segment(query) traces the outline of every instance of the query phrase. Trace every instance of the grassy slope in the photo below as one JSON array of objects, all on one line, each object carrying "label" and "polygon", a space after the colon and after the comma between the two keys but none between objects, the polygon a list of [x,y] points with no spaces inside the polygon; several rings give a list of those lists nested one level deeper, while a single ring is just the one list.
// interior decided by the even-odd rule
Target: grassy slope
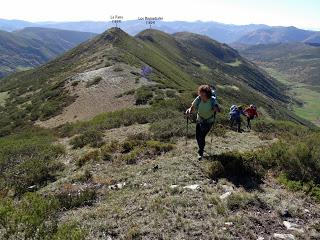
[{"label": "grassy slope", "polygon": [[299,82],[315,86],[320,85],[319,75],[320,73],[320,47],[314,46],[308,44],[298,43],[292,43],[288,44],[279,44],[261,45],[248,47],[243,50],[239,52],[249,59],[262,65],[265,67],[273,68],[282,73],[289,76],[288,80],[294,83]]},{"label": "grassy slope", "polygon": [[0,31],[0,78],[10,73],[36,67],[52,59],[79,44],[93,37],[96,34],[81,32],[69,31],[52,29],[38,28],[28,28],[14,32],[8,32]]},{"label": "grassy slope", "polygon": [[[267,178],[264,183],[255,186],[242,175],[240,184],[237,180],[230,178],[222,178],[216,183],[211,181],[208,175],[208,168],[212,160],[209,156],[204,162],[195,161],[196,142],[191,139],[187,147],[182,139],[175,139],[176,147],[173,151],[152,159],[146,158],[139,159],[137,164],[128,165],[115,156],[112,162],[92,161],[79,169],[74,165],[78,157],[84,151],[72,150],[68,143],[68,139],[60,140],[69,150],[69,161],[63,176],[56,182],[45,187],[41,192],[54,192],[69,188],[72,181],[75,189],[87,188],[96,189],[100,197],[93,206],[85,208],[75,208],[65,212],[62,216],[61,221],[78,222],[88,230],[88,239],[98,239],[102,236],[108,235],[116,239],[140,238],[145,239],[158,238],[171,239],[178,236],[184,239],[219,239],[250,238],[255,239],[259,236],[269,237],[275,232],[285,232],[279,213],[285,208],[289,208],[294,217],[299,218],[299,224],[313,228],[313,219],[317,221],[319,214],[316,210],[320,207],[308,199],[287,191],[271,178]],[[247,133],[239,134],[228,131],[225,136],[215,137],[212,144],[208,141],[208,154],[219,154],[231,151],[247,151],[269,145],[273,140],[260,140],[254,133]],[[138,125],[114,130],[108,130],[103,133],[107,142],[115,138],[115,132],[119,142],[125,141],[126,137],[131,134],[139,135],[139,132],[147,132],[148,126]],[[121,189],[109,189],[105,187],[119,183],[126,183]],[[197,183],[201,188],[196,190],[184,189],[183,187]],[[228,191],[232,192],[231,197],[222,200],[218,197]],[[310,208],[314,209],[310,216],[302,214],[305,208]],[[85,171],[92,174],[89,179],[79,181],[81,176],[85,176]],[[232,222],[232,226],[227,226],[224,222]],[[304,236],[311,234],[308,229]],[[175,188],[169,187],[176,184]],[[159,167],[154,170],[155,165]]]},{"label": "grassy slope", "polygon": [[[10,96],[7,102],[6,110],[3,109],[4,117],[2,124],[8,131],[16,125],[17,121],[27,123],[39,119],[46,119],[59,113],[63,107],[71,103],[73,99],[63,88],[65,81],[77,73],[89,70],[97,69],[120,62],[124,62],[139,67],[149,64],[154,70],[151,79],[168,87],[182,91],[194,92],[198,83],[211,83],[223,85],[236,85],[240,91],[227,88],[218,93],[226,110],[231,104],[238,103],[249,104],[253,102],[267,110],[273,118],[289,118],[299,122],[304,122],[286,110],[284,103],[287,99],[281,92],[281,86],[277,86],[271,78],[260,72],[256,67],[242,59],[242,64],[237,67],[227,65],[233,62],[239,61],[240,57],[237,52],[226,46],[199,35],[192,35],[183,37],[179,36],[174,37],[157,31],[146,31],[135,39],[119,29],[112,29],[68,52],[62,56],[37,69],[15,74],[0,82],[0,92],[10,91]],[[193,61],[201,62],[200,66]],[[152,41],[148,39],[151,35]]]},{"label": "grassy slope", "polygon": [[300,43],[294,43],[290,44],[277,44],[253,46],[250,47],[241,51],[240,52],[249,59],[255,62],[262,67],[271,75],[279,81],[289,87],[289,92],[292,97],[303,103],[303,105],[294,105],[293,108],[296,114],[313,122],[319,124],[320,113],[319,100],[319,89],[320,83],[319,78],[320,70],[320,48],[318,47]]},{"label": "grassy slope", "polygon": [[291,105],[293,110],[297,115],[310,121],[319,126],[320,124],[320,108],[319,95],[320,91],[316,87],[305,84],[299,83],[293,83],[289,81],[289,77],[281,73],[274,69],[268,68],[264,68],[267,72],[282,83],[286,84],[288,87],[288,94],[292,96],[293,99],[298,101],[298,103],[294,101]]},{"label": "grassy slope", "polygon": [[[274,232],[283,232],[284,228],[279,212],[286,208],[306,227],[308,236],[316,229],[319,216],[318,206],[310,198],[284,190],[271,178],[255,187],[250,180],[240,175],[241,182],[227,176],[214,185],[210,178],[210,164],[215,161],[215,154],[238,150],[243,151],[255,149],[272,141],[262,140],[252,133],[239,134],[225,131],[226,115],[220,114],[216,132],[220,137],[214,138],[213,145],[208,149],[211,156],[204,162],[195,162],[195,140],[186,148],[183,139],[179,138],[185,134],[185,121],[181,113],[190,101],[189,94],[200,81],[209,81],[213,75],[219,80],[219,97],[225,106],[234,101],[256,101],[269,111],[281,102],[266,97],[222,71],[223,66],[237,61],[215,61],[221,68],[212,70],[200,59],[195,64],[183,61],[186,56],[181,49],[187,45],[172,48],[175,54],[171,55],[149,42],[127,37],[125,33],[113,29],[39,69],[17,74],[10,77],[2,84],[2,91],[11,89],[11,98],[2,112],[4,117],[10,107],[15,118],[24,117],[13,113],[21,113],[28,114],[29,109],[21,112],[21,103],[32,100],[36,104],[60,102],[65,103],[68,95],[47,95],[53,90],[61,91],[63,82],[76,72],[103,67],[111,62],[125,61],[138,66],[149,64],[156,70],[152,79],[170,87],[179,89],[182,93],[173,98],[157,102],[149,108],[140,108],[103,114],[90,121],[66,125],[54,131],[33,128],[29,131],[17,136],[0,137],[1,152],[0,166],[3,170],[0,175],[1,192],[7,199],[0,198],[1,221],[13,239],[28,234],[33,238],[36,232],[40,238],[61,239],[105,239],[108,235],[114,238],[164,238],[171,239],[177,236],[188,239],[237,238],[251,237],[255,239],[260,235],[267,237]],[[182,188],[189,184],[200,184],[202,189],[194,191]],[[222,201],[219,197],[231,188],[233,192],[231,197]],[[272,116],[288,118],[288,112],[278,113],[271,111]],[[194,70],[199,76],[195,81],[185,69]],[[113,184],[126,182],[123,188],[116,190]],[[305,208],[313,210],[308,216],[302,214]],[[121,50],[112,48],[108,51],[111,44],[115,46],[121,46]],[[21,97],[19,102],[13,97],[12,92]],[[236,163],[234,174],[239,174],[239,167]],[[19,95],[31,91],[34,95],[28,96]],[[57,201],[54,207],[50,202],[51,197]],[[151,124],[129,126],[137,122]],[[267,130],[279,132],[276,128],[271,126]],[[194,124],[190,124],[190,130],[194,135]],[[46,198],[36,197],[37,193],[44,194]],[[17,200],[8,207],[9,199]],[[174,39],[164,35],[169,41],[178,42]],[[170,188],[173,183],[179,185],[176,189]],[[36,191],[36,193],[22,195],[28,191]],[[292,124],[287,124],[285,128],[293,129]],[[224,224],[232,221],[232,226]],[[13,195],[23,197],[19,200]],[[117,139],[118,143],[110,142]]]},{"label": "grassy slope", "polygon": [[[137,37],[168,56],[177,65],[192,77],[195,82],[199,84],[204,83],[211,83],[215,85],[236,86],[240,89],[236,91],[232,88],[219,89],[219,98],[224,100],[223,105],[227,109],[231,104],[238,103],[248,104],[253,102],[267,110],[272,117],[280,119],[286,118],[295,121],[307,124],[305,121],[286,110],[283,102],[287,101],[286,96],[282,93],[284,88],[267,75],[263,73],[255,66],[244,59],[233,49],[224,44],[219,43],[206,37],[200,35],[188,33],[178,33],[171,36],[155,30],[147,30],[137,35]],[[278,103],[274,103],[278,100]]]}]

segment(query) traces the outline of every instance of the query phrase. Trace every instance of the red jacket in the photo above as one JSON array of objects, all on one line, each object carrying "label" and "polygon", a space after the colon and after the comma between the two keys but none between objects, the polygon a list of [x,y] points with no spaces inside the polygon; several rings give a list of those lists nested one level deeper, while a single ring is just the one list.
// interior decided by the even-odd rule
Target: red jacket
[{"label": "red jacket", "polygon": [[257,113],[256,109],[249,107],[244,110],[244,111],[247,116],[251,118],[254,118],[255,116],[258,117],[258,113]]}]

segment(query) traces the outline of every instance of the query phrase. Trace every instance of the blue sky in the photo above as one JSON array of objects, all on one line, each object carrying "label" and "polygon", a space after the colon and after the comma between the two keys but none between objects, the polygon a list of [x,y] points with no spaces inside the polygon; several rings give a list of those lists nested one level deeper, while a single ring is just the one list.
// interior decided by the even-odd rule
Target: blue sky
[{"label": "blue sky", "polygon": [[0,18],[11,19],[20,19],[32,21],[68,21],[91,20],[100,20],[104,21],[109,20],[110,15],[116,14],[124,16],[124,19],[136,19],[141,16],[160,16],[169,21],[173,20],[196,21],[194,20],[214,21],[237,24],[262,23],[270,25],[295,26],[310,29],[320,29],[320,0],[213,0],[112,0],[17,0],[1,0]]}]

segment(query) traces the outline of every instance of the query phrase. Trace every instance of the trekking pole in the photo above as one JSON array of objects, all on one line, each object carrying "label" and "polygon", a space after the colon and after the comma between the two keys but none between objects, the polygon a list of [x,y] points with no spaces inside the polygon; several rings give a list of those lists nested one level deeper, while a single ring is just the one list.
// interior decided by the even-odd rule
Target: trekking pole
[{"label": "trekking pole", "polygon": [[189,114],[186,115],[187,119],[187,123],[186,134],[186,146],[188,143],[188,132],[189,118]]},{"label": "trekking pole", "polygon": [[213,123],[210,133],[211,140],[210,147],[210,154],[213,155],[212,152],[212,148],[213,138],[213,134],[215,125],[216,117],[216,112],[214,112],[214,116]]}]

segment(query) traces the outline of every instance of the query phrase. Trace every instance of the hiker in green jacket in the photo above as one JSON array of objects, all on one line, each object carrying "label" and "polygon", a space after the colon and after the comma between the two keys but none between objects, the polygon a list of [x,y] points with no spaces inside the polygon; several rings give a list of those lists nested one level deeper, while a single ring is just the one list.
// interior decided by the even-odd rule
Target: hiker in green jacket
[{"label": "hiker in green jacket", "polygon": [[196,139],[199,147],[198,154],[198,159],[202,161],[204,151],[205,143],[205,138],[208,133],[212,127],[214,122],[216,112],[220,112],[220,109],[215,97],[212,94],[212,88],[208,85],[201,85],[198,89],[198,96],[192,103],[191,107],[186,110],[186,114],[189,116],[192,112],[196,112],[197,114],[196,135]]}]

